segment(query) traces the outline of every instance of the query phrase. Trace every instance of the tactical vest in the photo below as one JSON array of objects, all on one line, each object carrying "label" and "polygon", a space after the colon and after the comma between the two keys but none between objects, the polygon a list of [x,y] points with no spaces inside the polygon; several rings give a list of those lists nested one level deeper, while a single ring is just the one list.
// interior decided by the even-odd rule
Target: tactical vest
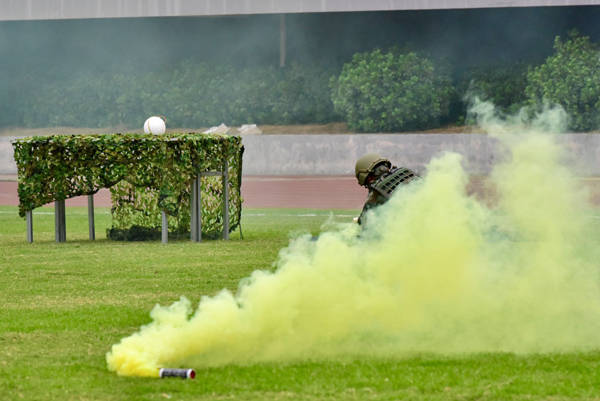
[{"label": "tactical vest", "polygon": [[408,168],[401,167],[392,169],[389,173],[384,174],[371,185],[372,190],[376,192],[387,200],[391,197],[392,194],[401,184],[404,185],[420,177],[414,172]]}]

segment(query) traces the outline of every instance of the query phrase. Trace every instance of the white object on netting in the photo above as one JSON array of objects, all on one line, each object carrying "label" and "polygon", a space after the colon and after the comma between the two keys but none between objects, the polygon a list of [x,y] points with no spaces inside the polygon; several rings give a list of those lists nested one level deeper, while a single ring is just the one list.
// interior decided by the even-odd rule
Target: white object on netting
[{"label": "white object on netting", "polygon": [[147,134],[164,134],[166,130],[166,125],[164,120],[160,117],[156,116],[152,116],[147,119],[144,124],[144,132]]}]

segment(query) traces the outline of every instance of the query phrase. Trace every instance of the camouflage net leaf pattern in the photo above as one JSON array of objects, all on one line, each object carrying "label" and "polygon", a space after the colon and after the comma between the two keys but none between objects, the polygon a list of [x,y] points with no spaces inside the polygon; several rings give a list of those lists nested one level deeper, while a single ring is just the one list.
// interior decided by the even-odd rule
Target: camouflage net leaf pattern
[{"label": "camouflage net leaf pattern", "polygon": [[[25,216],[25,212],[56,200],[62,200],[76,196],[93,194],[102,188],[111,188],[113,228],[128,229],[134,226],[155,229],[161,226],[161,209],[168,214],[169,231],[180,233],[190,231],[190,198],[192,181],[199,173],[211,171],[223,171],[224,161],[228,161],[230,232],[240,224],[242,199],[240,194],[243,148],[240,137],[214,134],[168,134],[159,136],[139,134],[77,135],[58,135],[23,138],[13,142],[15,159],[18,171],[19,216]],[[223,181],[221,176],[210,176],[201,178],[202,196],[202,232],[208,235],[222,232],[223,190]]]}]

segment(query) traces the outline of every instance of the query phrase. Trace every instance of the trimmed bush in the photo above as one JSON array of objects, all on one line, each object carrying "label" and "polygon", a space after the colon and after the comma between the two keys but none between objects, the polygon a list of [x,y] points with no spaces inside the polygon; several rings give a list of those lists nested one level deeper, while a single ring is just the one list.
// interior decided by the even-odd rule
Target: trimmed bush
[{"label": "trimmed bush", "polygon": [[393,51],[384,54],[380,49],[371,52],[355,54],[351,62],[345,64],[339,77],[331,79],[332,97],[335,110],[343,116],[351,129],[364,132],[420,130],[437,126],[448,114],[450,101],[453,89],[447,76],[437,71],[432,62],[411,52],[403,55]]},{"label": "trimmed bush", "polygon": [[463,100],[463,112],[466,112],[465,97],[476,96],[483,100],[489,100],[501,111],[511,114],[515,113],[526,104],[527,100],[525,89],[527,85],[527,74],[529,66],[524,63],[516,63],[509,65],[503,65],[480,67],[472,68],[466,71],[458,80],[456,86],[458,94]]},{"label": "trimmed bush", "polygon": [[546,59],[545,63],[535,68],[528,73],[528,83],[526,91],[530,104],[536,108],[541,107],[544,103],[559,104],[566,110],[569,116],[569,128],[573,130],[586,131],[600,128],[600,52],[597,44],[591,42],[589,37],[580,36],[575,33],[571,33],[568,40],[563,41],[557,36],[554,43],[554,54]]}]

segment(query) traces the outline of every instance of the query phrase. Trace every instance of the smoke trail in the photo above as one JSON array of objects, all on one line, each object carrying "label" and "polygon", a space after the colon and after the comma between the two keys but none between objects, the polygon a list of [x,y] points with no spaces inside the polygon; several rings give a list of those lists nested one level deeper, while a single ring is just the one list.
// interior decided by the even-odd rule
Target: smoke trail
[{"label": "smoke trail", "polygon": [[431,161],[425,178],[396,193],[388,203],[374,211],[365,230],[349,224],[324,234],[314,243],[301,236],[279,254],[276,272],[257,271],[241,283],[237,295],[224,291],[213,297],[204,297],[195,311],[186,298],[167,307],[156,306],[150,314],[154,321],[112,347],[107,356],[108,368],[122,375],[156,376],[159,368],[181,366],[198,367],[266,361],[285,361],[367,355],[400,356],[416,352],[462,353],[467,352],[545,352],[583,350],[600,347],[600,296],[598,285],[598,255],[593,237],[599,237],[587,216],[587,196],[563,162],[564,152],[556,140],[566,118],[560,109],[549,109],[527,124],[519,116],[504,121],[495,117],[492,104],[477,102],[473,109],[481,124],[505,149],[506,158],[495,167],[490,178],[498,191],[498,203],[493,208],[464,193],[467,177],[458,154],[447,153]]}]

